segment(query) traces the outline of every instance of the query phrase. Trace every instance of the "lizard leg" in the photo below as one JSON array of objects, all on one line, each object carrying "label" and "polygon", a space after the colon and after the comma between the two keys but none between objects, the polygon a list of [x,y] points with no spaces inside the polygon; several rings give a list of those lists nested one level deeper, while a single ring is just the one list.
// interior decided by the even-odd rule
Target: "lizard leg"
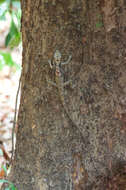
[{"label": "lizard leg", "polygon": [[68,64],[71,60],[72,57],[71,54],[66,62],[61,62],[61,66],[62,65]]},{"label": "lizard leg", "polygon": [[46,75],[46,80],[48,84],[50,84],[54,86],[57,86],[56,83],[52,82],[54,81],[49,80],[47,76]]},{"label": "lizard leg", "polygon": [[52,70],[53,66],[51,60],[48,60],[49,65]]},{"label": "lizard leg", "polygon": [[70,80],[68,81],[63,83],[63,87],[64,86],[68,85],[72,83],[72,80]]},{"label": "lizard leg", "polygon": [[66,82],[63,84],[63,86],[70,85],[70,86],[73,90],[76,86],[73,82],[73,80],[70,80]]},{"label": "lizard leg", "polygon": [[49,80],[47,80],[48,83],[54,86],[57,86],[56,83],[53,82]]}]

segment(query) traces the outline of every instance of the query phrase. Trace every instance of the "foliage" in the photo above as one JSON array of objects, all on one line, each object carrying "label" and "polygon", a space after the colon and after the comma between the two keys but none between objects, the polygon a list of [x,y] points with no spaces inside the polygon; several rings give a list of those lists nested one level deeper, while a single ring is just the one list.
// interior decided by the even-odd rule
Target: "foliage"
[{"label": "foliage", "polygon": [[[20,28],[21,24],[20,23],[21,15],[20,0],[0,0],[0,20],[6,20],[6,15],[9,15],[11,19],[11,22],[9,32],[6,37],[5,42],[5,47],[9,48],[11,50],[16,47],[21,43],[21,37]],[[10,53],[2,52],[0,52],[0,68],[1,70],[6,63],[9,66],[17,66],[15,67],[19,68],[13,60]]]},{"label": "foliage", "polygon": [[12,58],[11,54],[9,53],[0,52],[0,70],[3,70],[1,69],[5,66],[3,65],[9,65],[7,66],[13,67],[13,66],[17,68],[18,69],[21,67],[15,63]]},{"label": "foliage", "polygon": [[[8,184],[8,187],[5,188],[5,190],[17,190],[17,189],[12,182],[9,181],[5,179],[0,179],[0,183],[4,183]],[[3,169],[7,176],[7,170],[8,170],[6,166],[7,165],[2,165],[2,167]],[[2,176],[1,175],[1,177],[2,177]]]},{"label": "foliage", "polygon": [[7,183],[8,185],[9,186],[4,189],[6,190],[17,190],[17,189],[12,182],[9,181],[4,179],[0,179],[0,183]]}]

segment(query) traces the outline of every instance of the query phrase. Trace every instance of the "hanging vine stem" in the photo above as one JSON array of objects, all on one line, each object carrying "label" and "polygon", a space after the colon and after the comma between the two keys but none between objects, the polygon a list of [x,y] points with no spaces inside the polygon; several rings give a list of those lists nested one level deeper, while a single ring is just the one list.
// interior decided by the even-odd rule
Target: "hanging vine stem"
[{"label": "hanging vine stem", "polygon": [[13,160],[14,154],[14,137],[15,129],[17,121],[17,107],[18,99],[20,90],[21,82],[21,78],[23,77],[20,77],[17,91],[15,103],[14,119],[13,123],[12,132],[12,151],[11,158],[9,164],[10,165],[11,165]]}]

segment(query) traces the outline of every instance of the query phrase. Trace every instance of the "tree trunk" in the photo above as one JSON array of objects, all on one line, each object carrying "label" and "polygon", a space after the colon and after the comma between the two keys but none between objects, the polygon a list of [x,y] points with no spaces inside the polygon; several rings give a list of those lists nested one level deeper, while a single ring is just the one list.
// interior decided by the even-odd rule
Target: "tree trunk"
[{"label": "tree trunk", "polygon": [[[126,160],[126,156],[125,152],[126,146],[126,96],[126,76],[125,72],[126,68],[126,28],[125,24],[126,18],[126,4],[124,0],[103,0],[105,1],[91,0],[26,0],[22,2],[22,28],[23,50],[23,65],[22,76],[21,99],[18,120],[18,127],[16,148],[14,161],[9,179],[16,185],[19,190],[76,190],[93,189],[97,176],[104,176],[113,175],[115,168]],[[62,74],[65,81],[73,80],[68,86],[63,86],[62,83],[56,83],[55,77],[55,66],[56,62],[55,55],[57,49],[61,54],[60,64],[66,61],[72,56],[69,64],[62,66]],[[55,82],[57,86],[52,85],[50,81]],[[50,64],[48,60],[53,60]],[[100,190],[106,188],[102,186]]]}]

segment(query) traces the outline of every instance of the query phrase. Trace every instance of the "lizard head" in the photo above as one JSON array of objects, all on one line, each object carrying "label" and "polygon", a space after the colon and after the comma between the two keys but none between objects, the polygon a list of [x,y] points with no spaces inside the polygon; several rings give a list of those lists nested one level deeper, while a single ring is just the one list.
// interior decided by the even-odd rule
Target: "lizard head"
[{"label": "lizard head", "polygon": [[61,60],[61,54],[59,50],[56,50],[54,54],[54,60],[57,65],[60,64]]}]

